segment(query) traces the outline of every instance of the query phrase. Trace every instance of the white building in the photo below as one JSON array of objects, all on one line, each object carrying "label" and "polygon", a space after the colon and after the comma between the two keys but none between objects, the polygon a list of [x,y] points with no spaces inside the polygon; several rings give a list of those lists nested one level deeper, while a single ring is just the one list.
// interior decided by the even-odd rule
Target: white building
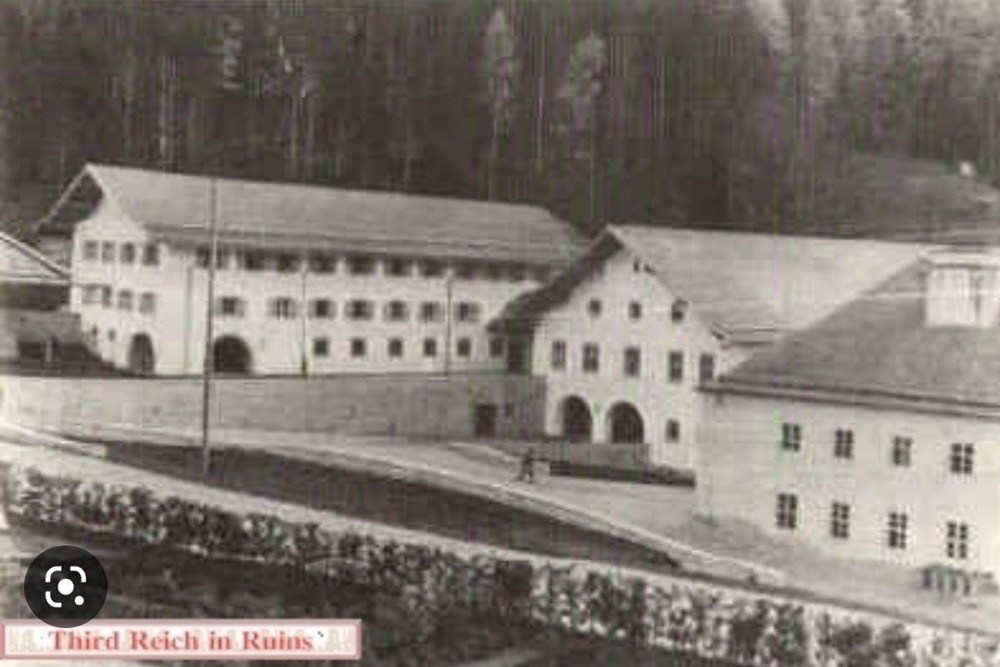
[{"label": "white building", "polygon": [[86,336],[105,360],[141,373],[198,374],[203,369],[212,218],[217,228],[218,246],[213,329],[214,358],[217,371],[271,374],[499,370],[519,366],[519,353],[485,332],[485,323],[512,298],[539,285],[551,270],[566,266],[579,248],[571,227],[541,209],[527,206],[193,176],[90,164],[78,175],[42,225],[72,229],[72,311],[79,313]]},{"label": "white building", "polygon": [[610,227],[581,258],[549,284],[516,300],[491,327],[514,337],[531,337],[532,372],[547,379],[546,432],[576,442],[642,443],[648,447],[650,462],[691,470],[698,428],[703,420],[697,386],[786,334],[812,323],[920,255],[921,245],[629,226]]},{"label": "white building", "polygon": [[760,353],[706,387],[706,423],[697,466],[700,503],[705,514],[743,518],[776,535],[801,540],[833,554],[917,566],[945,564],[1000,575],[1000,340],[997,317],[1000,306],[1000,256],[995,253],[938,251],[916,262],[822,321]]}]

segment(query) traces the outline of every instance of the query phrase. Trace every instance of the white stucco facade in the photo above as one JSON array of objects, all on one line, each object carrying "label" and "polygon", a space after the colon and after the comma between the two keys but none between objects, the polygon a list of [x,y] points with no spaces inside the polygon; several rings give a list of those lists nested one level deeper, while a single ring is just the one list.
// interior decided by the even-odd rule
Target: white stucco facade
[{"label": "white stucco facade", "polygon": [[[889,409],[729,393],[705,396],[705,411],[696,465],[700,509],[705,515],[734,517],[745,520],[776,536],[803,541],[833,555],[916,566],[945,563],[972,571],[1000,572],[1000,431],[1000,423],[983,418],[933,414],[907,409]],[[796,497],[795,528],[778,526],[779,493]],[[954,446],[973,446],[968,470],[953,471],[952,455]],[[891,515],[905,516],[905,545],[890,546]],[[852,457],[836,456],[836,430],[853,433]],[[848,507],[846,535],[834,535],[833,503]],[[800,442],[798,449],[783,446],[784,424],[799,426]],[[909,457],[894,457],[894,448],[909,448]],[[949,523],[953,524],[952,548],[949,554]],[[960,549],[958,533],[963,531],[965,546]]]},{"label": "white stucco facade", "polygon": [[[372,272],[358,276],[348,269],[347,254],[324,250],[323,256],[334,263],[331,271],[314,272],[308,262],[311,253],[269,245],[265,247],[222,247],[218,249],[224,260],[215,277],[215,311],[213,339],[237,338],[247,346],[251,373],[272,374],[313,374],[355,372],[363,373],[504,370],[508,365],[503,340],[488,335],[485,325],[512,297],[537,287],[546,268],[481,262],[473,255],[459,260],[368,254]],[[200,373],[203,369],[208,273],[198,256],[208,247],[156,242],[138,221],[129,220],[109,197],[104,199],[91,216],[77,224],[73,237],[71,309],[80,315],[83,330],[100,356],[119,367],[129,367],[135,336],[148,336],[155,361],[150,371],[164,375]],[[237,260],[242,252],[264,253],[264,267],[250,271]],[[357,299],[369,303],[370,317],[348,317],[349,303]],[[277,255],[295,256],[298,266],[292,271],[278,271]],[[427,261],[440,265],[441,274],[429,277],[421,269]],[[277,316],[273,305],[276,299],[290,299],[291,307]],[[437,313],[432,319],[422,316],[425,303],[436,303]],[[221,299],[238,299],[236,312],[226,312]],[[153,245],[158,261],[145,263],[144,250]],[[401,261],[406,275],[391,275],[389,265]],[[329,301],[329,312],[317,313],[316,300]],[[133,247],[133,261],[124,261],[125,245]],[[458,265],[475,268],[471,277],[455,269]],[[105,247],[111,248],[108,260],[103,255]]]},{"label": "white stucco facade", "polygon": [[[573,289],[567,300],[548,309],[535,324],[532,345],[532,372],[545,378],[547,387],[546,433],[554,437],[566,437],[566,399],[581,398],[590,412],[592,442],[612,442],[612,413],[616,405],[632,404],[642,419],[642,441],[649,446],[652,463],[688,469],[692,468],[697,428],[702,419],[701,404],[696,388],[700,381],[702,358],[710,359],[715,373],[723,372],[745,356],[741,349],[728,347],[699,319],[697,304],[679,304],[680,318],[673,312],[678,300],[639,258],[623,249],[616,252]],[[598,351],[598,367],[594,372],[584,369],[584,345],[594,345]],[[625,355],[628,347],[639,351],[638,372],[627,375]],[[565,364],[560,368],[553,364],[553,347],[557,344],[565,347]],[[681,375],[671,374],[671,354],[680,355]],[[668,421],[677,423],[674,432],[669,434]],[[601,304],[595,313],[593,303]]]}]

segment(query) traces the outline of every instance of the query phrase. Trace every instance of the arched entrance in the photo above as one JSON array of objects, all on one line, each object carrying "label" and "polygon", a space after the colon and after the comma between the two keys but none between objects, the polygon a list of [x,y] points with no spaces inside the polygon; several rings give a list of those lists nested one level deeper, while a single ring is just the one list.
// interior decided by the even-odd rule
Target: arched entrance
[{"label": "arched entrance", "polygon": [[592,436],[592,419],[590,410],[586,402],[578,396],[569,396],[561,402],[560,410],[562,417],[562,436],[570,442],[590,443]]},{"label": "arched entrance", "polygon": [[608,425],[609,441],[613,443],[642,443],[644,439],[644,427],[641,414],[632,404],[624,402],[613,405],[608,416]]},{"label": "arched entrance", "polygon": [[133,336],[131,340],[128,355],[128,369],[133,373],[141,375],[148,375],[154,373],[155,369],[155,355],[153,345],[149,336],[144,333],[140,333]]},{"label": "arched entrance", "polygon": [[251,372],[251,355],[248,347],[242,339],[234,336],[225,336],[216,340],[213,346],[213,371],[218,373],[247,374]]}]

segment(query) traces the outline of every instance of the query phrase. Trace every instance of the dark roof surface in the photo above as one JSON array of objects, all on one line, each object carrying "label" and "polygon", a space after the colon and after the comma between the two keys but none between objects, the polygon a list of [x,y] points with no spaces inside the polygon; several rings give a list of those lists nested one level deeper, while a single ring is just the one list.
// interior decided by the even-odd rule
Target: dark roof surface
[{"label": "dark roof surface", "polygon": [[766,344],[785,332],[807,326],[894,273],[930,248],[917,244],[861,240],[633,226],[610,227],[573,266],[549,284],[513,303],[501,317],[510,320],[534,321],[549,308],[565,300],[573,287],[592,271],[591,267],[622,247],[643,260],[671,293],[688,302],[695,313],[715,330],[740,343]]},{"label": "dark roof surface", "polygon": [[[581,249],[579,236],[571,226],[540,207],[385,192],[340,189],[307,185],[250,181],[220,178],[215,180],[218,229],[222,240],[237,243],[370,250],[411,253],[423,256],[460,257],[518,261],[542,264],[568,264]],[[104,165],[88,165],[85,170],[130,219],[169,241],[203,242],[207,235],[213,178]]]},{"label": "dark roof surface", "polygon": [[771,348],[760,352],[722,377],[715,387],[722,390],[765,388],[824,392],[828,396],[839,394],[850,395],[868,402],[885,398],[980,406],[1000,406],[1000,331],[997,326],[982,328],[925,325],[924,290],[930,264],[918,260],[888,280],[810,328],[787,337]]}]

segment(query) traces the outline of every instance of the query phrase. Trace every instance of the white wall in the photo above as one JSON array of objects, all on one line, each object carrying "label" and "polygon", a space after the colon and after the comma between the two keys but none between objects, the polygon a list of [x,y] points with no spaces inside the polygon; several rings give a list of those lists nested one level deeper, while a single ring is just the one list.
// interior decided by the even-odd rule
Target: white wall
[{"label": "white wall", "polygon": [[[567,301],[549,310],[537,325],[533,345],[532,369],[535,375],[545,377],[547,385],[546,432],[556,437],[563,434],[561,405],[568,396],[580,396],[591,408],[594,442],[608,441],[608,416],[614,404],[625,400],[637,407],[643,417],[645,441],[651,446],[651,460],[657,464],[686,468],[692,467],[697,425],[700,421],[701,404],[697,393],[699,356],[703,353],[714,354],[716,373],[723,372],[742,356],[738,350],[723,349],[719,341],[697,317],[697,303],[688,308],[683,323],[674,323],[671,318],[671,307],[675,299],[658,279],[641,268],[636,272],[635,258],[622,250],[607,260],[602,268],[576,287]],[[590,341],[600,346],[600,371],[592,374],[582,372],[582,346]],[[641,373],[639,377],[626,377],[624,373],[624,349],[631,346],[641,349]],[[684,352],[683,382],[673,384],[668,377],[668,356],[671,349]],[[564,340],[567,346],[566,370],[554,370],[551,365],[552,342]],[[666,442],[666,423],[669,418],[680,421],[680,442]],[[633,300],[641,304],[642,314],[638,321],[629,318],[629,305]],[[593,298],[602,301],[602,313],[596,318],[589,313],[588,304]]]},{"label": "white wall", "polygon": [[[801,539],[831,553],[842,556],[881,560],[915,566],[945,562],[945,525],[949,520],[969,523],[972,539],[968,562],[955,564],[1000,573],[1000,423],[983,420],[764,398],[728,395],[721,398],[705,396],[706,411],[697,464],[699,502],[702,513],[742,518],[775,535]],[[781,492],[795,493],[799,499],[799,528],[793,532],[775,527],[776,497]],[[890,511],[904,511],[909,517],[908,546],[905,551],[887,548],[887,516]],[[975,444],[974,474],[960,475],[950,472],[949,459],[952,442]],[[850,539],[842,540],[830,536],[830,504],[836,501],[851,504]],[[844,460],[834,458],[834,431],[838,428],[854,429],[854,459]],[[891,458],[893,437],[898,435],[913,438],[911,467],[894,467]],[[799,453],[781,449],[781,428],[784,421],[802,425],[802,445]]]}]

